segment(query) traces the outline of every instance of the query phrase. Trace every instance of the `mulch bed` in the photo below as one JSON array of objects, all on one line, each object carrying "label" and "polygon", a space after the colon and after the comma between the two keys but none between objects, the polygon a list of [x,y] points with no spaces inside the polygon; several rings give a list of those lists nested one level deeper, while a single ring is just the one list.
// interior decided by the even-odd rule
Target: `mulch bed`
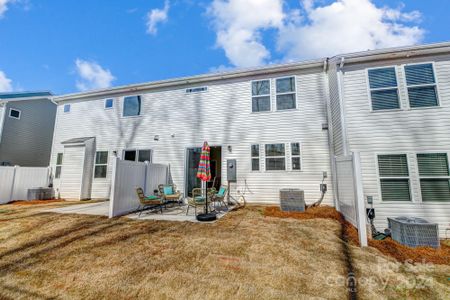
[{"label": "mulch bed", "polygon": [[[369,240],[369,246],[377,249],[384,254],[392,257],[401,262],[428,263],[450,265],[450,245],[446,242],[441,242],[441,247],[437,249],[430,247],[419,247],[413,248],[402,245],[390,238],[386,238],[385,240]],[[266,207],[262,213],[266,216],[284,218],[307,219],[322,218],[335,220],[344,225],[346,230],[349,241],[354,245],[359,245],[359,241],[357,229],[351,224],[343,219],[340,213],[330,206],[321,206],[319,207],[310,208],[303,212],[283,212],[277,207]]]},{"label": "mulch bed", "polygon": [[54,200],[31,200],[29,201],[21,200],[9,202],[8,204],[17,205],[23,205],[21,206],[28,205],[32,205],[45,204],[59,202],[64,202],[64,200],[56,199],[52,199]]}]

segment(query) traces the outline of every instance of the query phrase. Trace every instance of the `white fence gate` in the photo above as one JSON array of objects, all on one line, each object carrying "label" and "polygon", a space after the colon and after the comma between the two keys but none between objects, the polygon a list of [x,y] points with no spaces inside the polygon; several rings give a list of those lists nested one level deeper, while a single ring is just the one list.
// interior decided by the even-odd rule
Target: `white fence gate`
[{"label": "white fence gate", "polygon": [[0,167],[0,204],[7,203],[14,200],[27,200],[28,189],[40,187],[48,187],[50,182],[51,168],[33,167],[20,167],[16,166],[14,167]]},{"label": "white fence gate", "polygon": [[366,219],[365,204],[362,181],[360,158],[359,153],[356,152],[347,156],[335,157],[336,168],[337,196],[337,209],[344,215],[345,219],[354,225],[358,230],[360,242],[361,246],[367,246],[367,236]]},{"label": "white fence gate", "polygon": [[169,168],[165,165],[126,161],[116,158],[114,162],[112,179],[109,217],[113,217],[123,215],[133,211],[137,209],[139,205],[139,201],[136,192],[136,188],[140,187],[144,189],[146,195],[153,194],[153,190],[157,189],[159,184],[165,184],[168,182],[169,174]]}]

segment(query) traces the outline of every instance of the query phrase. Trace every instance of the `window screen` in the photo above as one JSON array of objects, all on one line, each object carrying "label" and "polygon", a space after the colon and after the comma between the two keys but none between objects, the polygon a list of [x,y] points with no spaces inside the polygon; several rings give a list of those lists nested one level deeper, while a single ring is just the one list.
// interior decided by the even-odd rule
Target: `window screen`
[{"label": "window screen", "polygon": [[293,109],[296,108],[296,96],[295,77],[289,77],[287,78],[282,78],[276,79],[276,94],[277,110]]},{"label": "window screen", "polygon": [[429,153],[425,154],[417,154],[417,160],[419,172],[422,198],[422,201],[427,202],[431,202],[435,201],[439,202],[450,201],[450,183],[448,158],[446,153]]},{"label": "window screen", "polygon": [[141,100],[140,96],[129,96],[124,98],[123,112],[123,116],[125,117],[130,116],[139,116],[141,113]]},{"label": "window screen", "polygon": [[285,145],[283,144],[267,144],[266,146],[265,144],[266,166],[266,171],[275,170],[286,170],[285,155]]},{"label": "window screen", "polygon": [[270,81],[268,80],[263,80],[259,81],[256,81],[252,82],[252,111],[255,112],[270,111]]},{"label": "window screen", "polygon": [[370,91],[372,106],[372,110],[383,110],[396,109],[400,108],[396,75],[395,67],[388,67],[390,68],[371,69],[368,71]]},{"label": "window screen", "polygon": [[379,155],[378,160],[379,172],[381,188],[382,198],[383,201],[411,201],[409,174],[407,156],[404,154],[399,154],[397,155]]},{"label": "window screen", "polygon": [[410,107],[414,108],[425,107],[438,106],[438,100],[436,82],[433,68],[433,64],[420,64],[418,65],[411,65],[405,66],[405,73],[408,89],[408,95]]}]

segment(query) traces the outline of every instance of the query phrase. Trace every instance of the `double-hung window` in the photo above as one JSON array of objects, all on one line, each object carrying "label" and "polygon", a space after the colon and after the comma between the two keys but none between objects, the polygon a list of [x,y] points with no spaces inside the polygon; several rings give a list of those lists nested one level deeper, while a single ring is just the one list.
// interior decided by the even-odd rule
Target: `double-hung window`
[{"label": "double-hung window", "polygon": [[378,155],[378,161],[382,200],[384,201],[411,201],[410,188],[410,182],[407,155],[405,154],[396,154],[394,155]]},{"label": "double-hung window", "polygon": [[286,170],[285,144],[266,144],[265,147],[265,162],[266,168],[265,166],[266,171],[282,170]]},{"label": "double-hung window", "polygon": [[271,110],[270,89],[270,80],[261,80],[259,81],[253,81],[252,84],[252,112],[260,112],[269,111]]},{"label": "double-hung window", "polygon": [[428,153],[424,154],[417,154],[417,160],[420,179],[420,183],[422,198],[423,202],[439,201],[439,202],[443,201],[450,202],[450,179],[448,157],[446,153]]},{"label": "double-hung window", "polygon": [[259,171],[260,169],[260,161],[259,157],[260,157],[259,149],[259,144],[254,144],[256,145],[251,145],[251,161],[252,171]]},{"label": "double-hung window", "polygon": [[123,117],[138,116],[141,114],[141,97],[139,96],[126,96],[128,97],[124,97],[123,110]]},{"label": "double-hung window", "polygon": [[145,150],[125,150],[123,156],[124,160],[131,161],[139,162],[143,162],[147,161],[151,162],[151,150],[147,149]]},{"label": "double-hung window", "polygon": [[58,179],[61,177],[61,172],[63,160],[63,153],[58,153],[57,156],[57,158],[55,170],[55,178]]},{"label": "double-hung window", "polygon": [[436,83],[433,67],[433,64],[429,63],[425,64],[419,64],[409,65],[405,66],[405,73],[408,92],[409,103],[411,108],[427,107],[438,106],[438,99]]},{"label": "double-hung window", "polygon": [[372,106],[373,111],[381,110],[398,109],[400,108],[399,96],[398,91],[398,87],[395,67],[388,67],[386,68],[369,69],[368,72],[369,83]]},{"label": "double-hung window", "polygon": [[69,113],[71,110],[71,105],[69,104],[65,104],[63,108],[64,113]]},{"label": "double-hung window", "polygon": [[106,99],[104,103],[104,108],[107,109],[112,109],[114,105],[114,99],[110,98],[111,99]]},{"label": "double-hung window", "polygon": [[292,77],[280,78],[276,79],[276,100],[277,110],[296,109],[296,91],[295,78],[293,75]]},{"label": "double-hung window", "polygon": [[292,170],[301,170],[301,156],[300,143],[291,143],[291,156]]},{"label": "double-hung window", "polygon": [[96,153],[95,165],[94,172],[94,178],[106,178],[107,174],[108,156],[108,151],[99,151],[97,152]]},{"label": "double-hung window", "polygon": [[12,118],[16,119],[20,119],[21,115],[21,111],[20,110],[11,108],[9,112],[9,117]]}]

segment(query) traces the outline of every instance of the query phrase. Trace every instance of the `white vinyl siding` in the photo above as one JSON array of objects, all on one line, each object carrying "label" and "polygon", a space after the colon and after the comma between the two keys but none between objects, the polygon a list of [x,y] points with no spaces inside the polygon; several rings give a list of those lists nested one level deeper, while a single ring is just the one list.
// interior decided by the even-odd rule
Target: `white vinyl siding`
[{"label": "white vinyl siding", "polygon": [[[104,99],[108,97],[71,100],[73,108],[72,113],[64,114],[60,105],[55,130],[52,164],[56,163],[56,153],[61,152],[61,142],[72,138],[83,137],[96,137],[96,150],[108,149],[122,157],[124,149],[152,149],[152,163],[170,164],[171,178],[183,193],[185,188],[185,170],[186,148],[202,146],[205,139],[212,146],[222,146],[222,168],[221,173],[222,183],[226,185],[226,160],[237,159],[237,182],[231,185],[230,191],[233,196],[237,196],[237,191],[247,185],[252,192],[246,195],[247,202],[271,204],[279,203],[279,188],[302,188],[305,192],[305,199],[317,199],[321,196],[318,187],[322,179],[322,172],[330,172],[328,137],[327,131],[322,129],[322,124],[327,122],[325,111],[325,79],[322,67],[317,69],[301,70],[273,74],[269,72],[262,77],[248,77],[204,83],[208,86],[208,92],[186,94],[185,89],[192,86],[182,86],[171,89],[140,91],[142,101],[141,116],[132,118],[122,118],[122,111],[109,111],[104,109]],[[276,112],[272,103],[272,113],[252,113],[251,84],[255,81],[264,80],[266,76],[274,78],[294,76],[296,80],[298,109]],[[301,141],[302,145],[302,172],[277,171],[276,177],[273,172],[265,172],[264,145],[274,143],[287,143]],[[109,159],[106,180],[92,180],[92,198],[109,198],[112,163]],[[250,148],[254,144],[260,144],[260,172],[251,170]],[[123,108],[123,99],[124,95],[116,95],[115,107]],[[325,196],[324,203],[333,205],[332,188]],[[274,79],[270,89],[273,100],[275,96]],[[325,182],[331,187],[331,176]],[[154,135],[159,135],[159,141],[154,140]],[[290,164],[287,160],[288,169]]]},{"label": "white vinyl siding", "polygon": [[436,81],[434,71],[433,64],[428,63],[426,64],[420,64],[406,65],[404,69],[405,69],[405,74],[408,93],[409,104],[411,108],[416,108],[438,106],[438,97]]},{"label": "white vinyl siding", "polygon": [[383,201],[411,201],[410,188],[410,184],[407,154],[398,154],[396,155],[378,155],[378,165],[379,171],[381,192]]},{"label": "white vinyl siding", "polygon": [[372,108],[373,111],[382,110],[399,109],[400,107],[398,91],[397,77],[395,67],[389,67],[387,68],[381,68],[369,69],[368,74],[370,93]]},{"label": "white vinyl siding", "polygon": [[425,153],[421,154],[417,154],[417,158],[420,181],[420,187],[423,202],[438,202],[445,201],[450,202],[450,179],[448,159],[447,153]]},{"label": "white vinyl siding", "polygon": [[[422,201],[416,154],[421,153],[433,152],[438,153],[448,153],[450,148],[450,101],[450,55],[436,55],[434,56],[396,59],[344,66],[343,75],[343,84],[340,88],[343,92],[343,108],[345,119],[345,127],[340,128],[334,142],[334,149],[342,151],[341,132],[345,132],[349,152],[360,152],[364,193],[364,198],[371,196],[374,200],[373,205],[376,211],[375,225],[379,231],[387,227],[387,217],[410,216],[416,216],[439,224],[440,235],[445,237],[445,229],[450,222],[450,202]],[[407,154],[409,167],[411,201],[382,201],[381,191],[378,170],[378,154]],[[433,62],[440,106],[429,109],[408,109],[409,105],[404,66],[410,64],[423,64]],[[396,68],[399,97],[402,110],[391,110],[375,113],[370,110],[371,104],[367,78],[367,69],[392,67]],[[336,127],[340,124],[338,103],[334,100],[332,112],[334,120],[332,126],[334,136],[337,132]],[[335,87],[333,91],[335,96],[339,89]]]}]

